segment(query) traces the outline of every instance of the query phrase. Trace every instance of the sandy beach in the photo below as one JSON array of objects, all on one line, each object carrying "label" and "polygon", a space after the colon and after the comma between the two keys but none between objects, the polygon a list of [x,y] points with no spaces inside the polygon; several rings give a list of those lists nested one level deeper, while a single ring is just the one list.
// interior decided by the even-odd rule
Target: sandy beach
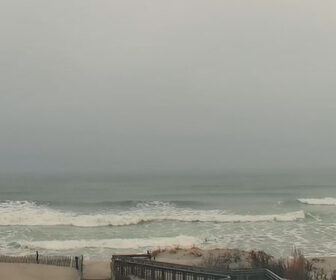
[{"label": "sandy beach", "polygon": [[71,268],[54,266],[49,265],[33,264],[4,263],[0,263],[0,279],[9,280],[47,280],[45,279],[52,280],[78,280],[80,279],[77,271]]},{"label": "sandy beach", "polygon": [[110,262],[108,261],[85,261],[84,264],[83,278],[86,280],[97,279],[101,279],[103,280],[110,279],[111,275],[111,271]]}]

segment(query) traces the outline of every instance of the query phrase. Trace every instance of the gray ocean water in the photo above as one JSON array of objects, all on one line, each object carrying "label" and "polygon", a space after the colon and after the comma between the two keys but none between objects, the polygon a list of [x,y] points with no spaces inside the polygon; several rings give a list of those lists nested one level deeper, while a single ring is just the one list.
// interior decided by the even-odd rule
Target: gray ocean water
[{"label": "gray ocean water", "polygon": [[75,175],[1,174],[0,179],[0,254],[28,254],[37,250],[41,253],[61,255],[68,254],[82,254],[89,258],[105,259],[116,253],[144,252],[158,247],[179,246],[198,246],[204,248],[225,247],[247,249],[261,249],[275,256],[288,256],[294,246],[303,250],[305,254],[310,256],[321,255],[336,256],[336,174],[331,171],[307,171],[296,172],[241,172],[218,174],[183,175],[179,174],[163,175]]}]

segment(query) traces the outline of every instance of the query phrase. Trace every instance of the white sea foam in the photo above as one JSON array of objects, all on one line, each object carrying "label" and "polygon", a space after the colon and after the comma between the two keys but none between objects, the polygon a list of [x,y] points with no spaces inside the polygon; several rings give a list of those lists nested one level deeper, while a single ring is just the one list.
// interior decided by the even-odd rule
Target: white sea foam
[{"label": "white sea foam", "polygon": [[44,225],[48,226],[65,225],[83,227],[116,226],[122,226],[142,223],[147,222],[162,221],[166,220],[186,222],[217,222],[221,223],[230,222],[255,222],[278,221],[293,221],[305,218],[305,213],[301,211],[278,214],[256,215],[242,215],[232,214],[222,210],[202,210],[182,208],[177,208],[170,204],[151,203],[143,204],[128,210],[114,210],[93,214],[81,214],[53,209],[49,207],[38,205],[32,202],[22,201],[18,202],[8,201],[0,204],[0,225]]},{"label": "white sea foam", "polygon": [[326,198],[302,198],[298,199],[298,201],[305,204],[314,205],[335,205],[336,207],[336,198],[328,197],[324,197]]},{"label": "white sea foam", "polygon": [[53,251],[62,250],[69,250],[87,248],[99,248],[122,249],[135,249],[165,247],[179,246],[182,247],[188,247],[201,244],[201,240],[195,237],[189,236],[180,235],[175,237],[167,237],[145,238],[120,239],[82,240],[59,240],[37,241],[33,241],[29,242],[25,241],[19,242],[23,248],[34,249],[55,250]]}]

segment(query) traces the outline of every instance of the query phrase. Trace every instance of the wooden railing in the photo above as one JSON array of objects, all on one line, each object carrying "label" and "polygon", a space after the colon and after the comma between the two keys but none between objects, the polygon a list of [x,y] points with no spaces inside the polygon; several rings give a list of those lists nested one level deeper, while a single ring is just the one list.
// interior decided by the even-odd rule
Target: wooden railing
[{"label": "wooden railing", "polygon": [[261,268],[259,269],[245,269],[224,271],[217,271],[201,267],[197,267],[152,261],[148,258],[149,256],[138,257],[122,256],[112,256],[111,272],[112,270],[112,279],[117,280],[128,280],[134,278],[134,277],[147,280],[230,280],[285,280],[269,270]]}]

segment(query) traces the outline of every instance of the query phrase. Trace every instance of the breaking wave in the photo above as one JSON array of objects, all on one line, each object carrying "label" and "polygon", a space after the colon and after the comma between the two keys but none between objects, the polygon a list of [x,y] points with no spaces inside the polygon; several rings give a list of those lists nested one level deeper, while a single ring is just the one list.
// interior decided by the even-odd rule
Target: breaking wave
[{"label": "breaking wave", "polygon": [[157,201],[140,203],[135,207],[125,210],[120,210],[112,209],[95,213],[83,214],[55,209],[49,207],[45,205],[39,205],[33,202],[25,201],[6,201],[0,203],[0,225],[52,226],[63,225],[82,227],[119,226],[135,225],[146,222],[163,221],[202,222],[216,222],[220,223],[231,222],[253,222],[282,221],[287,222],[305,218],[305,213],[301,211],[292,212],[281,214],[253,215],[242,215],[234,214],[221,210],[203,210],[184,208],[178,208],[168,202],[163,202]]},{"label": "breaking wave", "polygon": [[302,198],[298,199],[298,201],[304,204],[315,205],[335,205],[336,207],[336,198],[328,197],[324,198]]},{"label": "breaking wave", "polygon": [[165,247],[177,246],[184,247],[189,247],[201,244],[201,239],[195,237],[189,236],[180,235],[175,237],[167,237],[145,238],[118,239],[104,239],[98,240],[94,239],[88,240],[57,240],[39,241],[35,241],[25,242],[27,241],[18,242],[21,247],[32,249],[59,250],[69,250],[87,248],[98,248],[121,249],[135,249]]}]

